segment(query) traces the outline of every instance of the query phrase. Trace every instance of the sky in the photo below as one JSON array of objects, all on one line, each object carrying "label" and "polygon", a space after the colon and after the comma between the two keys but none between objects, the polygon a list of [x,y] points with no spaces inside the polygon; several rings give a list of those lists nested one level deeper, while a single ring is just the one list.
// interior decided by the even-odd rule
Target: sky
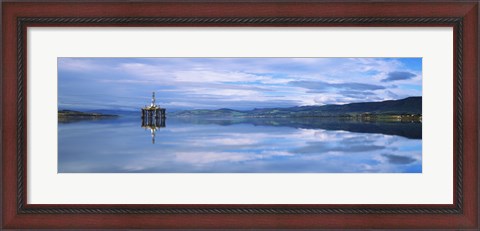
[{"label": "sky", "polygon": [[86,110],[108,109],[113,110],[136,110],[150,103],[152,92],[156,93],[157,104],[171,111],[179,110],[228,108],[240,110],[248,110],[256,108],[264,108],[353,103],[354,102],[369,102],[396,99],[422,95],[422,58],[417,58],[58,58],[58,99],[59,109]]}]

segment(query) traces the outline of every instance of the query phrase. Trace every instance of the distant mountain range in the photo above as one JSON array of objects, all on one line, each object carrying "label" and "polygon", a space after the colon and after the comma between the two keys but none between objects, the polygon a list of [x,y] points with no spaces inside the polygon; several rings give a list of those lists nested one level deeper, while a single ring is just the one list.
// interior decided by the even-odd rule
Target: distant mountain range
[{"label": "distant mountain range", "polygon": [[107,114],[99,113],[83,112],[71,110],[59,110],[58,113],[58,122],[61,123],[66,123],[79,121],[86,120],[99,120],[117,118],[118,116],[119,115]]},{"label": "distant mountain range", "polygon": [[214,117],[327,117],[350,116],[375,117],[376,116],[412,116],[421,117],[422,111],[422,97],[409,97],[401,100],[390,100],[378,102],[369,102],[353,103],[341,105],[306,106],[302,106],[283,108],[267,108],[248,110],[244,111],[225,108],[214,110],[201,109],[199,110],[189,110],[171,113],[168,116],[185,117],[203,116]]},{"label": "distant mountain range", "polygon": [[111,114],[95,113],[87,112],[83,112],[71,110],[59,110],[58,113],[58,117],[115,117],[118,115]]}]

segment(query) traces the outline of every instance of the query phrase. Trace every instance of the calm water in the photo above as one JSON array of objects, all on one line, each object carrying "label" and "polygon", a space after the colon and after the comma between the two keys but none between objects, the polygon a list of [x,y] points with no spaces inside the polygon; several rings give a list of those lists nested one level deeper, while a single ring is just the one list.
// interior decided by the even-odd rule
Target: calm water
[{"label": "calm water", "polygon": [[209,173],[339,173],[384,172],[389,173],[398,172],[417,173],[422,172],[422,156],[421,123],[393,123],[363,122],[347,120],[315,119],[248,119],[250,120],[166,118],[166,127],[159,128],[155,133],[153,144],[151,129],[141,128],[141,120],[136,116],[123,116],[113,119],[72,121],[58,123],[59,141],[58,171],[62,173],[113,173],[136,172],[161,173],[192,173],[196,172]]}]

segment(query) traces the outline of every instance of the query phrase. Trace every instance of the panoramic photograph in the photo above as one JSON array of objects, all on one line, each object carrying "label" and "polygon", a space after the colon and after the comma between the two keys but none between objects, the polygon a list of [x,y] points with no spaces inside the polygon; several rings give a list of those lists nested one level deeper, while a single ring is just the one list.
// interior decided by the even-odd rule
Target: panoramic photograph
[{"label": "panoramic photograph", "polygon": [[58,61],[58,173],[422,173],[422,58],[417,58],[228,58],[88,58],[60,57]]}]

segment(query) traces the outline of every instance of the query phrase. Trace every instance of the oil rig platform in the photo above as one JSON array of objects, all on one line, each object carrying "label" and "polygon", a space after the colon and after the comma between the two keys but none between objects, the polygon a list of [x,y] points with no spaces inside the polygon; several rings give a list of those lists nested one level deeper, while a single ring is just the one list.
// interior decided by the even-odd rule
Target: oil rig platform
[{"label": "oil rig platform", "polygon": [[166,113],[166,109],[156,105],[155,98],[155,92],[152,92],[152,100],[150,105],[148,106],[146,105],[141,109],[142,127],[146,129],[150,129],[152,138],[152,142],[154,145],[155,141],[155,134],[157,130],[158,129],[167,125],[165,125]]}]

